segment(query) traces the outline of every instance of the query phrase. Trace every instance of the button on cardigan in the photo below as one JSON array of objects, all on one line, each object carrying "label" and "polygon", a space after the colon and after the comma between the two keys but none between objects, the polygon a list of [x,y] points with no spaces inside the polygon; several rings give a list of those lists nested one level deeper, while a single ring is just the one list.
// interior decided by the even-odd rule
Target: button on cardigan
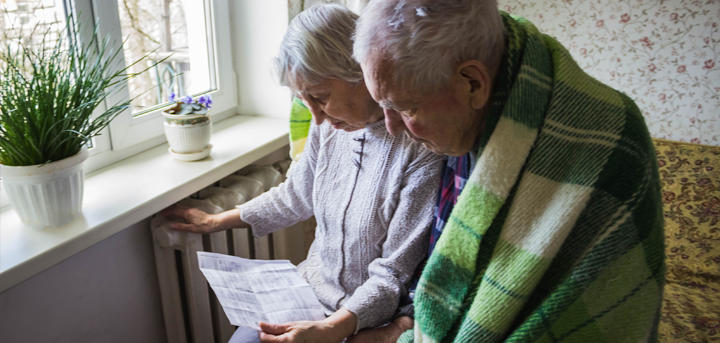
[{"label": "button on cardigan", "polygon": [[328,315],[344,307],[358,316],[357,330],[381,325],[390,321],[398,308],[400,297],[407,294],[407,285],[416,268],[427,252],[434,204],[439,185],[442,156],[434,154],[403,134],[393,137],[386,130],[382,120],[355,132],[336,131],[326,122],[318,126],[312,124],[302,157],[290,170],[284,183],[239,207],[243,221],[251,225],[256,236],[262,236],[316,215],[317,225],[315,239],[311,246],[307,259],[298,266],[298,271],[311,286]]}]

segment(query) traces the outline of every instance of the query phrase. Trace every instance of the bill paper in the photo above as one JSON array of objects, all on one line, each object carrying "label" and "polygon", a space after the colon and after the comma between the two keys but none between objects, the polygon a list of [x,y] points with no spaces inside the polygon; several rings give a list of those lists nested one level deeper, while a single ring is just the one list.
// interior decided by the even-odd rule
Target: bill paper
[{"label": "bill paper", "polygon": [[218,299],[231,324],[259,330],[258,322],[262,322],[280,324],[295,321],[313,321],[325,319],[323,308],[308,283],[298,274],[294,265],[286,260],[252,260],[220,254],[203,252],[198,252],[199,266]]}]

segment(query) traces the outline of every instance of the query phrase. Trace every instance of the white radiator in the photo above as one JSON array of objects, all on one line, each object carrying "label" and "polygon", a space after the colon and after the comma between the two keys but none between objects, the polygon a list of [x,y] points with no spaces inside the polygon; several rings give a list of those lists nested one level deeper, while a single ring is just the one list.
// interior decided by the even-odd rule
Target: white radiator
[{"label": "white radiator", "polygon": [[[261,238],[255,238],[250,229],[236,229],[204,235],[173,231],[169,229],[170,222],[178,218],[166,218],[158,214],[151,220],[154,242],[154,250],[167,338],[169,343],[224,343],[229,340],[235,329],[228,320],[198,267],[197,251],[205,251],[258,259],[288,259],[296,263],[303,259],[306,253],[305,235],[302,223]],[[284,181],[290,160],[275,162],[272,166],[263,166],[251,165],[219,181],[213,186],[205,188],[189,198],[183,199],[179,204],[200,209],[208,213],[217,213],[235,208],[235,206],[255,197]]]}]

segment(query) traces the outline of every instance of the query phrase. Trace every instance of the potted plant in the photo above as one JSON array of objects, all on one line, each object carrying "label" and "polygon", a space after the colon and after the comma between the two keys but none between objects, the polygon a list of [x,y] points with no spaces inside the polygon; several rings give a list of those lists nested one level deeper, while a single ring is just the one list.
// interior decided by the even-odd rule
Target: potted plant
[{"label": "potted plant", "polygon": [[71,25],[70,19],[64,29],[54,39],[52,31],[36,34],[37,26],[31,36],[9,39],[5,31],[5,44],[0,49],[0,175],[8,196],[21,220],[32,228],[61,227],[81,215],[84,178],[82,164],[88,156],[88,145],[116,116],[129,107],[131,99],[111,105],[102,113],[93,116],[94,110],[122,87],[128,79],[140,73],[128,73],[128,68],[117,68],[117,57],[122,51],[122,44],[116,49],[111,46],[109,37],[99,40],[97,31],[93,31],[90,43],[83,43],[80,25]]},{"label": "potted plant", "polygon": [[204,95],[195,100],[191,96],[177,97],[173,92],[168,99],[175,104],[163,113],[165,118],[164,129],[167,140],[170,146],[169,151],[176,159],[186,161],[194,161],[204,158],[209,155],[212,145],[209,143],[212,131],[212,124],[207,114],[212,104],[212,99],[210,95]]}]

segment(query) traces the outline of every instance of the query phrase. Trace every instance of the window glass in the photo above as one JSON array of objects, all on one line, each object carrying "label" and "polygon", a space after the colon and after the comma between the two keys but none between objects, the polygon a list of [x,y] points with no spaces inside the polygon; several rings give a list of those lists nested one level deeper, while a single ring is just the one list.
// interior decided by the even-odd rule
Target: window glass
[{"label": "window glass", "polygon": [[179,96],[190,95],[195,96],[215,89],[214,68],[210,52],[212,37],[207,29],[205,7],[203,1],[193,0],[118,0],[122,36],[125,41],[124,52],[126,63],[133,63],[149,53],[149,58],[131,68],[130,72],[140,72],[156,61],[165,60],[142,75],[130,80],[129,85],[130,97],[134,99],[132,103],[132,112],[134,116],[142,115],[167,103],[168,96],[173,93]]},{"label": "window glass", "polygon": [[[2,34],[3,44],[0,44],[0,49],[16,49],[21,42],[29,46],[38,45],[47,32],[46,43],[52,43],[56,41],[60,33],[65,29],[66,15],[62,0],[0,0],[0,28],[2,28]],[[53,48],[52,44],[46,44],[46,48]]]}]

